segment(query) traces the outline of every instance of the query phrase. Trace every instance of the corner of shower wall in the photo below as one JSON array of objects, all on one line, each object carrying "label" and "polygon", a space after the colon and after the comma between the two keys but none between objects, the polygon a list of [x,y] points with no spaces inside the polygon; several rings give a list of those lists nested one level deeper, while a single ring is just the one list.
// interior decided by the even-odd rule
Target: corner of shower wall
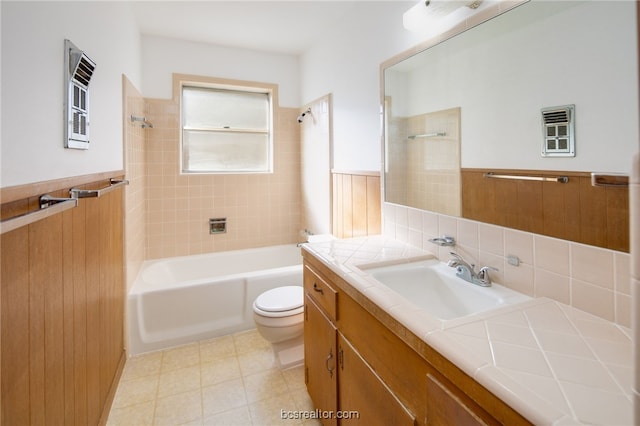
[{"label": "corner of shower wall", "polygon": [[130,116],[144,116],[145,106],[144,98],[138,90],[127,77],[123,75],[123,128],[124,150],[124,161],[126,177],[129,183],[125,190],[125,249],[126,289],[128,294],[145,258],[146,237],[145,232],[146,175],[145,166],[145,129],[130,120]]}]

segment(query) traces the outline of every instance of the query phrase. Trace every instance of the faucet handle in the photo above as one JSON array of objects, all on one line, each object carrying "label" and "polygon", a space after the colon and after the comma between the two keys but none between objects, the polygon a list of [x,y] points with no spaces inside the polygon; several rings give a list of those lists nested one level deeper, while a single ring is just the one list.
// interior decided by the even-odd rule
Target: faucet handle
[{"label": "faucet handle", "polygon": [[485,266],[480,269],[476,275],[479,280],[483,283],[489,285],[491,284],[491,280],[490,278],[489,271],[498,271],[500,270],[496,268],[491,266]]}]

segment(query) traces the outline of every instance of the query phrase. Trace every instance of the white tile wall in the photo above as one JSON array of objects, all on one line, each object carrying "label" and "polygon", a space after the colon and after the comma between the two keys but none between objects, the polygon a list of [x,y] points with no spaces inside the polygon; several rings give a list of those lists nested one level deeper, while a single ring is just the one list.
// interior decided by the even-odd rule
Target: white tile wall
[{"label": "white tile wall", "polygon": [[[389,203],[383,203],[383,234],[431,252],[444,262],[451,257],[449,253],[453,249],[471,262],[481,266],[490,265],[500,270],[491,274],[493,281],[534,297],[548,297],[627,327],[631,327],[631,297],[629,281],[630,257],[628,253],[614,251],[502,227],[444,215]],[[454,247],[440,247],[430,243],[428,239],[445,235],[454,237],[458,244]],[[509,265],[506,256],[517,256],[520,262],[518,266]]]}]

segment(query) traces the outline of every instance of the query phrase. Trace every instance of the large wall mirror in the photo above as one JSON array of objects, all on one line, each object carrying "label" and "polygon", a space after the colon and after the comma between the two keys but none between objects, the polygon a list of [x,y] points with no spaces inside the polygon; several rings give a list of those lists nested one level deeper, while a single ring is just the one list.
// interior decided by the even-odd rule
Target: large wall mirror
[{"label": "large wall mirror", "polygon": [[[523,219],[517,217],[517,199],[532,198],[546,203],[550,196],[563,199],[558,206],[522,207],[524,216],[536,208],[547,218],[562,215],[567,227],[576,221],[575,214],[594,203],[592,193],[575,195],[586,185],[580,180],[595,173],[614,176],[630,174],[632,156],[638,149],[638,96],[637,35],[635,1],[538,1],[532,0],[500,14],[485,22],[416,53],[416,49],[382,64],[384,108],[384,175],[385,201],[446,214],[465,217],[615,249],[628,250],[628,222],[616,225],[610,234],[625,233],[626,243],[609,243],[598,237],[582,239],[574,236],[584,231],[548,230],[556,225],[538,224],[531,228],[520,226]],[[596,228],[612,219],[600,218],[612,205],[628,219],[628,190],[617,186],[614,198],[603,189],[594,196],[604,198],[595,202],[602,210],[596,210],[583,228]],[[540,183],[502,182],[486,177],[490,173],[545,178]],[[511,210],[507,217],[495,220],[482,209]],[[569,178],[556,184],[555,175]],[[560,118],[544,112],[559,110]],[[511,190],[516,198],[502,200]],[[569,147],[569,139],[575,140],[575,149]],[[525,185],[539,185],[540,190],[532,189]],[[553,120],[560,120],[560,126],[553,125]]]}]

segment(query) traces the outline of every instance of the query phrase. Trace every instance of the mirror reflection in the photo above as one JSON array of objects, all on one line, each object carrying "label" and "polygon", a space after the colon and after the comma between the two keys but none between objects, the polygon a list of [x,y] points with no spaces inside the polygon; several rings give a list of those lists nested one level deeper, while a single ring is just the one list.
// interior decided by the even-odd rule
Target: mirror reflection
[{"label": "mirror reflection", "polygon": [[[629,174],[638,139],[638,80],[635,10],[633,1],[531,1],[384,69],[385,170],[385,201],[452,215],[464,215],[464,170],[597,172]],[[570,124],[553,127],[554,135],[545,124],[544,111],[570,107]],[[573,129],[574,152],[570,153],[566,130]]]}]

